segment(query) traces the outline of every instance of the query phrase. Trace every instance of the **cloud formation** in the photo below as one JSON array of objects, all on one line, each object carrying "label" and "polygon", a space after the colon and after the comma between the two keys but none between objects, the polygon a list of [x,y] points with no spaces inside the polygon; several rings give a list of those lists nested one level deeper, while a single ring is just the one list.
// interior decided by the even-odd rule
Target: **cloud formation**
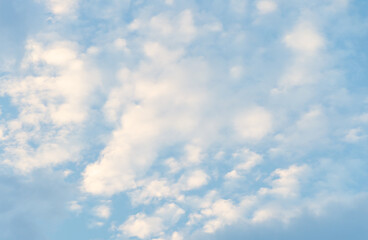
[{"label": "cloud formation", "polygon": [[[339,236],[354,238],[354,233],[340,226],[349,226],[363,237],[368,231],[360,227],[366,210],[366,176],[368,105],[365,80],[368,73],[366,69],[366,4],[362,1],[300,1],[268,0],[195,1],[165,0],[142,1],[26,0],[23,5],[18,1],[0,4],[0,29],[3,33],[0,50],[0,176],[5,184],[0,184],[1,228],[8,239],[110,239],[268,239],[272,236],[284,239],[318,238],[313,232],[336,238],[330,227],[339,227]],[[301,226],[308,226],[311,233],[300,236]],[[348,224],[346,217],[359,219]],[[24,232],[16,231],[18,225],[23,226]],[[30,11],[37,13],[31,22]]]}]

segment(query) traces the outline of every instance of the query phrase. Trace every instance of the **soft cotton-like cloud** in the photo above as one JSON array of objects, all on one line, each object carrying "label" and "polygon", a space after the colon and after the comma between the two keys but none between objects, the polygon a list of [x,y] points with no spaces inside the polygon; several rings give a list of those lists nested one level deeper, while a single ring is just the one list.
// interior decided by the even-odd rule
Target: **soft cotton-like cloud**
[{"label": "soft cotton-like cloud", "polygon": [[[344,236],[364,240],[366,230],[362,226],[366,197],[363,184],[367,179],[367,98],[364,93],[366,50],[363,39],[367,38],[363,1],[280,1],[273,0],[159,1],[99,0],[91,1],[25,0],[20,1],[0,1],[0,37],[2,44],[0,48],[0,176],[4,184],[0,184],[0,229],[6,239],[91,239],[153,239],[157,240],[204,239],[294,239],[299,238],[316,239],[319,232],[332,239]],[[359,219],[350,225],[345,219]],[[329,230],[339,228],[338,235]]]},{"label": "soft cotton-like cloud", "polygon": [[74,161],[78,159],[78,152],[82,149],[82,144],[75,144],[73,132],[79,124],[83,123],[88,115],[90,94],[98,82],[98,78],[86,70],[88,64],[78,52],[76,44],[66,41],[54,41],[48,44],[29,39],[27,46],[27,51],[22,63],[23,71],[32,70],[36,73],[12,79],[2,83],[2,95],[10,96],[17,107],[19,112],[18,118],[14,119],[7,124],[7,141],[10,145],[5,152],[5,159],[3,163],[14,166],[21,171],[26,172],[34,169],[62,163],[68,161]]},{"label": "soft cotton-like cloud", "polygon": [[299,187],[299,181],[298,179],[303,176],[307,170],[309,168],[305,165],[301,166],[291,166],[287,169],[279,169],[275,170],[272,174],[272,176],[279,176],[279,178],[275,180],[273,180],[271,184],[272,188],[271,189],[267,188],[264,188],[260,189],[260,194],[270,194],[279,195],[283,197],[294,197],[298,195]]},{"label": "soft cotton-like cloud", "polygon": [[301,22],[289,33],[285,35],[284,39],[283,39],[286,46],[300,53],[307,54],[313,54],[322,48],[325,44],[325,40],[318,32],[312,24],[307,22]]},{"label": "soft cotton-like cloud", "polygon": [[267,14],[272,12],[276,10],[277,8],[277,4],[273,1],[263,0],[256,2],[256,6],[260,14]]},{"label": "soft cotton-like cloud", "polygon": [[128,220],[118,228],[127,236],[137,237],[141,239],[145,239],[150,238],[157,236],[164,235],[163,231],[171,225],[175,224],[179,219],[184,212],[181,208],[174,204],[168,204],[156,210],[156,211],[152,216],[148,216],[142,213],[139,213],[133,216],[130,216]]},{"label": "soft cotton-like cloud", "polygon": [[99,217],[104,219],[108,219],[109,218],[111,214],[111,210],[109,206],[105,205],[101,205],[96,207],[95,206],[94,211],[93,209],[95,215]]},{"label": "soft cotton-like cloud", "polygon": [[204,185],[206,185],[209,179],[209,177],[204,171],[200,170],[196,170],[192,172],[185,175],[180,178],[179,183],[184,190],[190,190],[202,187]]},{"label": "soft cotton-like cloud", "polygon": [[67,15],[73,13],[76,9],[78,5],[79,0],[43,0],[52,13],[56,15]]},{"label": "soft cotton-like cloud", "polygon": [[246,140],[260,140],[269,133],[272,129],[272,117],[270,113],[265,109],[261,107],[255,107],[245,111],[237,116],[234,123],[235,129],[242,138]]}]

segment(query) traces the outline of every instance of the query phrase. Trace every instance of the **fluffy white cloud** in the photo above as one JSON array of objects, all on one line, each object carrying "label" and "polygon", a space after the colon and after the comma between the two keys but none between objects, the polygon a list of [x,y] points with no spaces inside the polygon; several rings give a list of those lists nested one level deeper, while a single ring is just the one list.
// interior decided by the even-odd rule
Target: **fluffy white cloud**
[{"label": "fluffy white cloud", "polygon": [[110,206],[106,205],[102,205],[95,207],[93,210],[94,214],[98,217],[100,218],[107,219],[109,218],[111,214],[111,210]]},{"label": "fluffy white cloud", "polygon": [[164,179],[156,179],[149,181],[151,180],[142,181],[142,189],[137,189],[136,191],[132,192],[131,196],[133,204],[142,203],[147,204],[151,202],[151,201],[155,199],[159,200],[163,198],[171,197],[175,197],[179,193],[177,189],[172,186]]},{"label": "fluffy white cloud", "polygon": [[[135,178],[143,175],[153,162],[159,149],[168,144],[195,136],[195,131],[199,126],[201,111],[206,96],[202,89],[207,77],[203,72],[207,65],[198,59],[180,60],[176,50],[170,50],[157,43],[145,43],[144,50],[149,58],[135,71],[124,70],[121,75],[121,87],[113,91],[105,107],[108,117],[112,120],[116,120],[120,110],[124,109],[115,129],[112,134],[110,139],[105,148],[101,153],[98,161],[87,166],[83,174],[83,190],[95,194],[112,194],[136,187]],[[200,161],[202,156],[198,151],[198,147],[188,145],[186,151],[188,155],[188,161]],[[119,98],[127,93],[124,98]]]},{"label": "fluffy white cloud", "polygon": [[58,15],[67,15],[73,13],[77,9],[79,0],[41,0],[44,1],[47,6],[53,14]]},{"label": "fluffy white cloud", "polygon": [[258,191],[261,195],[268,194],[278,195],[282,197],[287,198],[297,197],[299,194],[299,179],[303,177],[307,173],[308,167],[307,165],[298,166],[293,165],[286,169],[277,169],[270,175],[279,177],[271,182],[272,188],[262,188]]},{"label": "fluffy white cloud", "polygon": [[[137,237],[141,239],[147,239],[164,235],[164,230],[165,230],[176,223],[184,213],[184,210],[174,204],[167,204],[156,210],[152,216],[148,216],[142,213],[137,214],[129,217],[127,221],[118,228],[127,236],[132,237]],[[179,235],[175,236],[179,239]]]},{"label": "fluffy white cloud", "polygon": [[362,129],[358,128],[353,128],[355,129],[350,129],[345,136],[344,139],[347,142],[357,142],[365,138],[366,137],[363,133]]},{"label": "fluffy white cloud", "polygon": [[227,200],[221,199],[213,203],[213,205],[209,208],[202,210],[202,214],[208,217],[212,218],[206,222],[204,226],[204,231],[208,233],[212,233],[222,227],[233,223],[240,217],[239,212],[236,206],[229,200]]},{"label": "fluffy white cloud", "polygon": [[83,207],[76,201],[73,201],[69,202],[69,209],[74,212],[80,213],[82,211]]},{"label": "fluffy white cloud", "polygon": [[262,162],[262,156],[256,153],[251,151],[248,149],[244,149],[240,151],[233,154],[233,158],[240,159],[241,162],[237,164],[233,170],[229,172],[224,176],[227,178],[235,178],[239,177],[242,172],[247,172],[251,170],[254,167]]},{"label": "fluffy white cloud", "polygon": [[190,190],[202,187],[208,183],[209,177],[204,171],[200,170],[196,170],[182,176],[179,180],[179,185],[181,189],[186,190]]},{"label": "fluffy white cloud", "polygon": [[293,31],[285,35],[284,42],[286,46],[300,53],[305,54],[313,54],[322,48],[325,44],[325,40],[312,24],[307,22],[300,22],[293,30]]},{"label": "fluffy white cloud", "polygon": [[186,44],[191,42],[197,35],[198,31],[194,21],[194,17],[191,10],[187,9],[179,13],[174,16],[170,14],[163,13],[147,18],[147,16],[142,16],[133,20],[129,26],[129,30],[133,31],[137,31],[148,39],[164,42],[170,43],[170,45],[177,44]]},{"label": "fluffy white cloud", "polygon": [[265,0],[261,0],[256,3],[257,10],[258,10],[260,14],[267,14],[273,12],[277,9],[277,4],[273,1]]},{"label": "fluffy white cloud", "polygon": [[244,68],[242,66],[236,65],[237,66],[232,66],[230,69],[230,76],[235,79],[240,79],[244,74]]},{"label": "fluffy white cloud", "polygon": [[[79,51],[76,43],[65,41],[51,41],[51,43],[43,43],[39,41],[29,40],[26,47],[26,53],[22,63],[22,75],[1,83],[1,94],[9,96],[19,112],[18,117],[8,122],[6,127],[7,133],[7,141],[10,146],[6,149],[3,163],[14,166],[19,170],[26,172],[39,168],[59,164],[66,161],[73,161],[78,160],[78,153],[83,145],[76,141],[76,133],[89,114],[91,94],[98,83],[98,75],[92,70],[86,70],[90,67],[88,62]],[[33,74],[27,74],[32,70]]]},{"label": "fluffy white cloud", "polygon": [[[284,154],[288,152],[298,153],[307,151],[312,148],[316,148],[322,146],[328,142],[328,135],[329,131],[328,127],[327,118],[323,108],[320,106],[313,106],[307,111],[302,113],[300,117],[295,121],[293,125],[288,128],[284,129],[284,132],[279,134],[274,137],[280,143],[276,146],[270,149],[270,152],[275,155]],[[299,149],[303,147],[303,150]]]},{"label": "fluffy white cloud", "polygon": [[294,206],[285,207],[276,205],[274,206],[266,206],[262,208],[255,211],[253,216],[251,220],[252,223],[257,224],[261,224],[268,221],[278,219],[276,220],[281,221],[287,224],[293,218],[294,218],[302,213],[299,207],[292,207]]},{"label": "fluffy white cloud", "polygon": [[269,133],[272,129],[272,115],[265,109],[261,107],[255,107],[245,111],[237,116],[236,117],[234,123],[235,129],[242,138],[246,140],[260,140]]},{"label": "fluffy white cloud", "polygon": [[174,232],[172,235],[171,240],[183,240],[184,239],[182,235],[183,234],[177,233],[179,232]]},{"label": "fluffy white cloud", "polygon": [[119,228],[124,234],[130,237],[137,237],[141,239],[145,239],[150,237],[153,235],[159,235],[162,231],[164,228],[164,226],[162,222],[162,219],[158,217],[149,217],[144,214],[140,213],[137,214],[129,217],[127,221],[122,225]]}]

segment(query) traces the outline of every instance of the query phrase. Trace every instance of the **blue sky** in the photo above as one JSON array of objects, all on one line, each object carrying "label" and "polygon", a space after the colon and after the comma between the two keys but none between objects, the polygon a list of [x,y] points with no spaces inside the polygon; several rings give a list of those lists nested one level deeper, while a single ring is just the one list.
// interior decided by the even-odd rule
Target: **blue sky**
[{"label": "blue sky", "polygon": [[0,2],[0,230],[3,240],[103,240],[148,239],[164,240],[203,239],[367,239],[368,193],[368,83],[368,48],[368,2],[361,0],[215,0],[211,1],[179,0],[16,0]]}]

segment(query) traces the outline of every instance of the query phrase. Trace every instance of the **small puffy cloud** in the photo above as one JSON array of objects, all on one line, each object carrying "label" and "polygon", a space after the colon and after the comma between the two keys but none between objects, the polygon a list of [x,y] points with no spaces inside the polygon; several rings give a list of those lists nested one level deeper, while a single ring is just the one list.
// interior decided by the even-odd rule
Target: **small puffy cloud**
[{"label": "small puffy cloud", "polygon": [[72,171],[68,169],[63,171],[63,176],[66,177],[67,177],[73,173],[73,171]]},{"label": "small puffy cloud", "polygon": [[149,18],[145,17],[137,18],[135,19],[129,24],[128,29],[132,31],[137,31],[148,39],[155,40],[159,42],[170,42],[170,45],[175,44],[186,44],[191,42],[196,38],[198,30],[194,21],[192,10],[186,9],[174,16],[169,14],[163,13],[153,16]]},{"label": "small puffy cloud", "polygon": [[230,69],[230,76],[235,79],[238,79],[242,77],[244,73],[244,68],[242,66],[238,65],[234,66],[233,65]]},{"label": "small puffy cloud", "polygon": [[91,222],[88,226],[90,228],[102,227],[105,223],[100,221],[93,221],[95,222]]},{"label": "small puffy cloud", "polygon": [[168,203],[170,204],[166,204],[160,208],[156,210],[155,215],[161,218],[167,224],[175,224],[181,217],[185,212],[182,208],[178,207],[177,205],[173,203]]},{"label": "small puffy cloud", "polygon": [[363,133],[363,132],[361,128],[353,128],[355,129],[350,129],[345,136],[344,139],[346,142],[350,142],[352,143],[357,142],[365,138],[366,137]]},{"label": "small puffy cloud", "polygon": [[272,152],[276,154],[282,154],[288,152],[302,152],[310,148],[322,146],[326,143],[328,135],[328,124],[326,115],[323,108],[320,106],[313,106],[307,111],[302,113],[300,117],[295,121],[293,125],[288,128],[284,130],[284,133],[276,135],[275,138],[279,143],[279,146],[271,149],[271,153]]},{"label": "small puffy cloud", "polygon": [[232,178],[236,178],[240,177],[241,173],[250,171],[251,169],[262,162],[262,156],[256,153],[251,151],[248,149],[244,149],[232,155],[236,159],[240,159],[241,162],[236,165],[234,169],[226,174],[225,177],[230,179]]},{"label": "small puffy cloud", "polygon": [[184,213],[184,210],[179,207],[175,204],[171,203],[172,204],[167,204],[156,210],[152,216],[147,216],[146,214],[140,213],[129,217],[126,222],[119,226],[119,230],[123,232],[126,236],[133,237],[137,237],[141,239],[145,239],[157,237],[164,235],[164,231],[177,222]]},{"label": "small puffy cloud", "polygon": [[286,169],[277,169],[270,175],[279,177],[271,182],[272,188],[261,188],[258,193],[262,195],[269,194],[280,196],[286,198],[291,198],[299,196],[299,190],[300,186],[299,179],[303,177],[307,172],[309,168],[307,165],[303,165],[299,166],[293,165]]},{"label": "small puffy cloud", "polygon": [[256,3],[257,10],[258,10],[260,14],[267,14],[275,11],[276,9],[277,11],[277,4],[273,1],[265,0],[261,0]]},{"label": "small puffy cloud", "polygon": [[259,209],[255,211],[252,218],[251,217],[251,222],[257,224],[261,224],[271,220],[276,220],[274,219],[280,220],[286,224],[290,222],[290,219],[294,218],[301,214],[301,210],[297,207],[289,206],[285,208],[284,207],[275,205],[276,206],[266,206]]},{"label": "small puffy cloud", "polygon": [[76,201],[73,201],[69,202],[69,209],[74,212],[80,213],[81,212],[83,207]]},{"label": "small puffy cloud", "polygon": [[175,51],[171,51],[169,50],[161,44],[157,42],[147,42],[144,46],[144,51],[147,57],[151,58],[153,60],[158,62],[167,64],[168,63],[173,62],[177,60],[182,56],[183,52],[179,50]]},{"label": "small puffy cloud", "polygon": [[174,0],[165,0],[165,3],[168,5],[173,5],[174,4]]},{"label": "small puffy cloud", "polygon": [[244,149],[234,154],[234,157],[239,158],[243,161],[235,167],[239,170],[243,170],[248,171],[258,164],[262,161],[262,156],[256,153],[251,151],[248,149]]},{"label": "small puffy cloud", "polygon": [[95,215],[100,218],[107,219],[109,218],[111,214],[111,210],[110,206],[106,205],[102,205],[95,207],[93,210],[94,215]]},{"label": "small puffy cloud", "polygon": [[127,41],[125,39],[121,38],[117,38],[113,43],[113,44],[115,48],[115,49],[123,51],[128,51],[127,45]]},{"label": "small puffy cloud", "polygon": [[189,145],[185,146],[185,150],[186,154],[185,158],[185,162],[190,165],[195,164],[199,164],[202,160],[204,157],[204,153],[203,155],[202,149],[200,146],[191,144],[187,144]]},{"label": "small puffy cloud", "polygon": [[141,239],[145,239],[155,235],[159,235],[162,231],[164,228],[164,226],[161,218],[157,217],[149,217],[142,213],[138,213],[138,214],[129,217],[127,221],[122,225],[119,228],[124,234],[130,237],[137,237]]},{"label": "small puffy cloud", "polygon": [[204,171],[200,170],[196,170],[182,176],[179,180],[179,187],[180,185],[183,190],[190,190],[199,188],[207,184],[209,179],[209,177]]},{"label": "small puffy cloud", "polygon": [[131,194],[132,199],[133,203],[142,203],[147,204],[151,202],[151,201],[155,199],[159,200],[165,198],[175,196],[177,193],[176,189],[173,189],[166,180],[162,179],[156,179],[152,180],[148,180],[142,182],[143,186],[142,189],[138,189]]},{"label": "small puffy cloud", "polygon": [[72,49],[67,46],[62,46],[66,44],[65,43],[62,43],[55,45],[43,52],[44,53],[40,56],[42,60],[43,60],[48,64],[58,66],[67,64],[71,61],[76,59],[76,54]]},{"label": "small puffy cloud", "polygon": [[118,170],[125,168],[119,165],[114,166],[117,162],[108,162],[104,159],[103,161],[88,165],[84,171],[83,176],[82,189],[87,192],[94,194],[111,195],[117,192],[132,188],[136,186],[134,179],[134,175],[130,174],[128,168],[125,172]]},{"label": "small puffy cloud", "polygon": [[283,40],[286,46],[298,52],[305,54],[314,54],[324,46],[325,42],[324,38],[320,34],[311,23],[303,22],[297,25],[290,33],[286,34]]},{"label": "small puffy cloud", "polygon": [[214,202],[210,208],[203,209],[201,212],[203,215],[210,218],[209,220],[205,222],[205,224],[203,228],[205,232],[209,233],[213,233],[222,227],[233,223],[237,220],[238,220],[240,216],[239,214],[240,214],[237,208],[230,200],[221,199],[215,202]]},{"label": "small puffy cloud", "polygon": [[172,235],[171,240],[182,240],[185,238],[178,232],[174,232]]},{"label": "small puffy cloud", "polygon": [[260,140],[269,133],[272,129],[272,115],[265,109],[261,107],[257,107],[247,110],[235,117],[234,126],[239,136],[246,140],[256,140],[256,141]]},{"label": "small puffy cloud", "polygon": [[43,0],[52,13],[56,15],[67,15],[72,13],[77,9],[79,0]]},{"label": "small puffy cloud", "polygon": [[359,115],[355,117],[354,116],[354,121],[361,123],[368,123],[368,113],[364,113],[360,115]]}]

